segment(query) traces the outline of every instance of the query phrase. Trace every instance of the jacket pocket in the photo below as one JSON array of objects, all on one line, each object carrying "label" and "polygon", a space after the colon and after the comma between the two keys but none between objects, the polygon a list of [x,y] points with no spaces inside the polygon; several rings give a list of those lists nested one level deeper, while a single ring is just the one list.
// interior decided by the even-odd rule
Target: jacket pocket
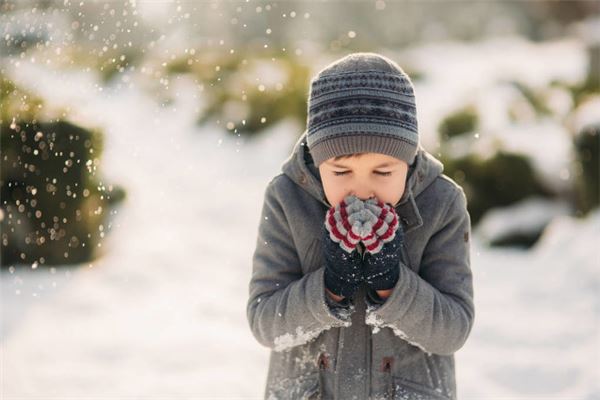
[{"label": "jacket pocket", "polygon": [[391,398],[397,400],[425,400],[429,399],[440,400],[453,400],[444,395],[439,391],[416,382],[411,381],[401,377],[393,376],[393,388],[392,390],[393,394]]}]

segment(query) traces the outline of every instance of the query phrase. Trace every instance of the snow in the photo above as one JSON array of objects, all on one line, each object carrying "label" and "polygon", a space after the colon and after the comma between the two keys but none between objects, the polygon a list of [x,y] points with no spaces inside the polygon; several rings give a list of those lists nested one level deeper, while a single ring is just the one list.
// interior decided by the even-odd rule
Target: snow
[{"label": "snow", "polygon": [[581,38],[585,43],[592,44],[600,44],[600,16],[595,14],[587,16],[584,20],[577,22],[573,24],[571,29],[575,35]]},{"label": "snow", "polygon": [[583,100],[582,104],[570,118],[569,123],[573,126],[573,131],[577,134],[581,133],[582,130],[589,125],[600,124],[600,112],[597,111],[600,109],[600,94],[596,95],[590,95]]},{"label": "snow", "polygon": [[533,196],[506,207],[498,207],[488,211],[483,217],[475,229],[480,238],[489,242],[504,238],[510,235],[521,233],[535,233],[540,231],[556,217],[570,213],[570,207],[566,202],[562,201],[545,199],[537,196]]},{"label": "snow", "polygon": [[390,327],[395,334],[412,345],[418,347],[427,354],[432,355],[423,346],[413,340],[410,339],[406,333],[402,331],[399,327],[393,324],[386,324],[377,314],[373,313],[373,307],[367,307],[367,311],[365,319],[365,323],[372,326],[372,333],[375,334],[383,327]]},{"label": "snow", "polygon": [[304,344],[318,337],[320,333],[324,331],[323,329],[319,329],[304,331],[304,328],[300,326],[297,326],[295,334],[287,334],[277,337],[274,342],[275,344],[274,351],[280,352],[302,344]]},{"label": "snow", "polygon": [[[473,152],[487,158],[493,156],[497,147],[516,154],[522,154],[530,160],[535,173],[544,184],[559,193],[568,190],[571,184],[565,177],[569,177],[571,173],[571,167],[574,157],[571,145],[571,137],[567,130],[555,121],[548,119],[543,119],[539,121],[521,124],[487,132],[476,137],[464,135],[451,139],[450,152],[454,157],[460,157]],[[544,151],[539,150],[540,141],[544,143]]]},{"label": "snow", "polygon": [[[597,245],[600,234],[600,209],[583,221],[567,216],[555,217],[545,230],[542,238],[531,251],[482,248],[478,236],[473,236],[472,264],[474,268],[474,283],[476,316],[474,328],[466,344],[457,354],[457,379],[459,391],[464,398],[483,398],[491,394],[498,397],[539,398],[595,398],[600,394],[597,373],[599,289]],[[470,386],[468,382],[473,378],[478,382]]]},{"label": "snow", "polygon": [[[1,272],[2,336],[2,394],[4,399],[93,398],[262,398],[270,350],[259,345],[249,331],[246,310],[252,255],[265,185],[277,172],[303,128],[285,120],[252,141],[224,132],[223,126],[196,127],[197,85],[187,76],[170,78],[169,87],[177,96],[173,105],[161,107],[139,90],[135,75],[130,85],[100,87],[93,74],[74,71],[53,72],[23,59],[16,70],[7,71],[17,82],[33,86],[53,106],[68,105],[78,121],[105,127],[105,149],[100,167],[104,181],[125,186],[129,196],[113,220],[114,227],[102,243],[107,255],[92,263],[74,267],[15,269]],[[516,398],[523,399],[600,398],[598,371],[600,289],[597,247],[600,237],[600,211],[581,220],[553,213],[539,243],[530,251],[486,248],[481,237],[473,234],[472,259],[476,313],[474,328],[464,347],[456,355],[458,396],[462,399]],[[424,138],[442,115],[469,95],[469,88],[489,89],[493,78],[517,73],[538,86],[556,77],[577,81],[587,66],[583,48],[571,39],[542,45],[509,39],[462,45],[446,43],[418,48],[423,63],[439,70],[432,80],[418,84],[417,95]],[[547,221],[538,215],[531,222]],[[532,134],[522,140],[539,140]]]},{"label": "snow", "polygon": [[[480,124],[475,132],[464,134],[450,141],[450,153],[457,157],[473,151],[487,158],[494,154],[497,142],[503,149],[523,154],[531,158],[539,178],[547,185],[559,192],[565,191],[569,183],[560,177],[570,172],[572,157],[570,144],[571,136],[564,126],[565,101],[564,94],[560,98],[556,88],[547,88],[553,80],[573,85],[585,79],[588,66],[587,53],[583,43],[575,37],[567,37],[554,41],[534,43],[519,37],[507,36],[481,41],[476,44],[451,42],[439,42],[417,46],[399,52],[397,58],[409,62],[412,67],[422,72],[425,79],[414,82],[420,139],[426,149],[437,155],[440,141],[436,133],[440,119],[470,104],[476,109]],[[512,81],[522,82],[548,101],[548,106],[556,108],[560,111],[558,115],[536,119],[534,110],[525,100],[524,96],[513,86]],[[577,128],[583,120],[600,122],[598,112],[592,112],[593,106],[588,111],[576,117],[573,123]],[[512,103],[517,104],[521,119],[512,122],[508,117],[508,111]],[[544,142],[544,151],[539,151],[540,140]]]}]

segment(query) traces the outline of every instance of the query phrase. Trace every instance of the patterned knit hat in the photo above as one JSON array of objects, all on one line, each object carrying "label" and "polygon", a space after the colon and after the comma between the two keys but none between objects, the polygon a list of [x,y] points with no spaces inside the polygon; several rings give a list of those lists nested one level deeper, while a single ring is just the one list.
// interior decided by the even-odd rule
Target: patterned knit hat
[{"label": "patterned knit hat", "polygon": [[386,57],[376,53],[360,52],[350,54],[330,64],[319,72],[311,81],[308,103],[307,128],[307,144],[316,166],[329,158],[341,155],[365,152],[373,152],[385,154],[406,161],[410,166],[413,162],[418,148],[418,132],[415,97],[411,80],[398,64]]}]

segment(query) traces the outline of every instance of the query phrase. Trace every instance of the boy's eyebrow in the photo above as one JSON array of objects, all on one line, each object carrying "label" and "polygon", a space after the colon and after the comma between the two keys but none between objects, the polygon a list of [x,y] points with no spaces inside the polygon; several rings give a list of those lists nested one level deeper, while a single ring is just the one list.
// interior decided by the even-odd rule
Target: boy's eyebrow
[{"label": "boy's eyebrow", "polygon": [[[398,164],[398,162],[385,162],[373,168],[382,168],[390,166],[393,166]],[[341,168],[348,168],[347,166],[339,164],[337,164],[333,162],[328,162],[328,164],[334,167]]]}]

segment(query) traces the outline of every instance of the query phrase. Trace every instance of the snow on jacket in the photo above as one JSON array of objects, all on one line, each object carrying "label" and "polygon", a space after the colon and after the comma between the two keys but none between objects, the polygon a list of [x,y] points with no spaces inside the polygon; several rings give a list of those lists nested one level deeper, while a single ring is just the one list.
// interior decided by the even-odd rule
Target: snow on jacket
[{"label": "snow on jacket", "polygon": [[321,234],[326,212],[331,206],[326,199],[319,174],[306,145],[306,130],[296,143],[291,154],[282,166],[282,172],[271,180],[266,187],[254,255],[247,307],[247,316],[251,331],[258,342],[271,349],[264,399],[457,399],[454,353],[462,347],[470,334],[474,321],[473,285],[470,264],[470,218],[463,189],[443,173],[443,164],[420,145],[415,163],[409,170],[405,192],[395,207],[405,231],[405,246],[402,250],[404,264],[400,264],[400,277],[390,296],[384,300],[361,285],[352,302],[347,299],[338,304],[325,294]]}]

